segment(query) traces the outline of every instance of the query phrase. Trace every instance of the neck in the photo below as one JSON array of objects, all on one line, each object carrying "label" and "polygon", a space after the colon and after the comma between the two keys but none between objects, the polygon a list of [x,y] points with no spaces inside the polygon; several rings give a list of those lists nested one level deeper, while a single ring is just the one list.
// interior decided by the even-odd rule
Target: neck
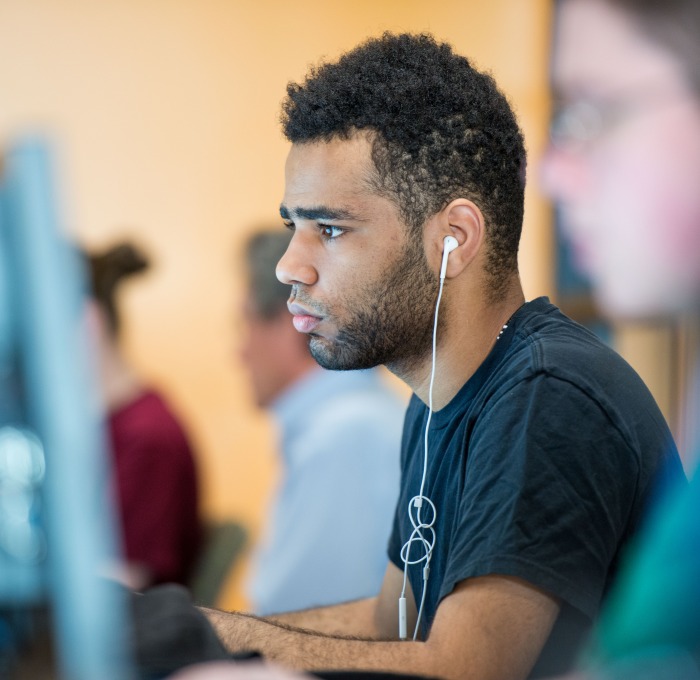
[{"label": "neck", "polygon": [[[444,323],[440,323],[438,329],[435,375],[432,393],[432,409],[436,411],[447,405],[483,362],[493,348],[503,327],[525,301],[520,282],[516,280],[505,295],[497,302],[490,302],[482,296],[448,296],[445,289],[439,314]],[[417,396],[427,405],[430,400],[430,382],[432,366],[432,351],[425,358],[404,371],[390,367],[393,372],[411,387]],[[459,304],[464,299],[471,302]]]},{"label": "neck", "polygon": [[115,343],[105,343],[100,349],[100,371],[101,385],[105,406],[108,412],[113,412],[136,398],[143,390],[143,386],[133,370],[122,355]]}]

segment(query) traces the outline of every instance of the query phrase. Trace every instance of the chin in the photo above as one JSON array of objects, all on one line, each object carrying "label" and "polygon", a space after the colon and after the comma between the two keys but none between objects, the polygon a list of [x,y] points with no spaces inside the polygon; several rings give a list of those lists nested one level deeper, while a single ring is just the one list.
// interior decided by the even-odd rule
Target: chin
[{"label": "chin", "polygon": [[372,368],[383,362],[370,352],[337,342],[332,343],[325,339],[313,338],[309,344],[310,353],[317,363],[324,369],[336,371],[361,370]]}]

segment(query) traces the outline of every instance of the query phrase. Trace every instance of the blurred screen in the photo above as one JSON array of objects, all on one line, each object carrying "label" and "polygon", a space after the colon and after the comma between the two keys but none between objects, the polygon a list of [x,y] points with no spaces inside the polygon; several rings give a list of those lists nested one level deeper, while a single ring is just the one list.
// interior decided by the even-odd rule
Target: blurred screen
[{"label": "blurred screen", "polygon": [[51,639],[52,661],[58,678],[129,678],[125,593],[101,575],[117,562],[118,550],[99,405],[92,383],[83,321],[84,299],[80,265],[72,247],[61,237],[50,149],[42,139],[24,139],[9,146],[2,155],[0,182],[0,677],[13,677],[45,622]]}]

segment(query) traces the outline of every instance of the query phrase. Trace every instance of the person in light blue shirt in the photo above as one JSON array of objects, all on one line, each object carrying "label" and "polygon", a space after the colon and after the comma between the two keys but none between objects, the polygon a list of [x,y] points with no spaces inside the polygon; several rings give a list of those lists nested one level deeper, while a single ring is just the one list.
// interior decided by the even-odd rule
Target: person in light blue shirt
[{"label": "person in light blue shirt", "polygon": [[248,289],[243,311],[247,333],[241,352],[257,404],[270,411],[277,425],[283,470],[264,535],[254,557],[247,592],[256,613],[266,615],[376,596],[387,566],[387,546],[399,484],[399,451],[405,403],[384,381],[378,370],[333,372],[321,369],[310,355],[306,338],[294,329],[286,304],[290,287],[276,281],[275,266],[286,249],[292,234],[281,230],[257,232],[248,240],[246,254]]}]

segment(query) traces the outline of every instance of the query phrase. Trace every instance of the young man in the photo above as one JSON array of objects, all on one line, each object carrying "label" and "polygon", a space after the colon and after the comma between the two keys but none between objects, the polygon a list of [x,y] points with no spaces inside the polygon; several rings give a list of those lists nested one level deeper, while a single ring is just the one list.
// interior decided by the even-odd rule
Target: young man
[{"label": "young man", "polygon": [[[542,298],[525,304],[516,266],[523,209],[525,155],[522,136],[509,105],[490,77],[473,69],[467,60],[427,36],[385,35],[312,72],[305,84],[289,86],[282,124],[291,143],[281,215],[294,236],[277,269],[279,279],[293,287],[289,305],[297,330],[307,335],[312,354],[323,367],[342,370],[385,364],[415,391],[404,425],[402,487],[389,548],[390,562],[379,597],[268,620],[235,613],[207,612],[219,635],[230,650],[254,649],[287,666],[310,669],[371,669],[454,678],[536,678],[569,668],[612,579],[620,551],[636,529],[662,463],[677,477],[683,473],[666,424],[641,380],[624,361]],[[420,618],[418,641],[399,641],[399,599],[405,593],[409,635]],[[436,368],[432,379],[433,329],[443,263],[446,275],[436,328]],[[456,239],[456,248],[444,259],[445,237]],[[416,494],[424,498],[418,508],[408,505]]]}]

